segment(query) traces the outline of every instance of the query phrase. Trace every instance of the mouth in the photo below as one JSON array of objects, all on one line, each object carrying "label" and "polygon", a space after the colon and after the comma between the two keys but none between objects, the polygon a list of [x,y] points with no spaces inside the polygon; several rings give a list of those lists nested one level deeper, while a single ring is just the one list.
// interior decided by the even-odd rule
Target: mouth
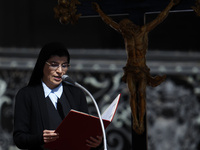
[{"label": "mouth", "polygon": [[62,77],[60,76],[54,76],[54,79],[57,81],[61,81],[62,79]]}]

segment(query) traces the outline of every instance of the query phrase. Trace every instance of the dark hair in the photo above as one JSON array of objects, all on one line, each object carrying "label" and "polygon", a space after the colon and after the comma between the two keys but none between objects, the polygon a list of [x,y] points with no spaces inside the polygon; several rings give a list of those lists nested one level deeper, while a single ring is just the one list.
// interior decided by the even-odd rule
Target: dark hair
[{"label": "dark hair", "polygon": [[50,57],[54,56],[58,56],[60,57],[65,56],[67,57],[68,65],[70,62],[70,57],[69,53],[67,49],[62,43],[56,42],[52,42],[45,45],[44,45],[40,52],[38,57],[34,68],[29,82],[28,85],[33,85],[40,84],[43,76],[43,70],[45,63]]}]

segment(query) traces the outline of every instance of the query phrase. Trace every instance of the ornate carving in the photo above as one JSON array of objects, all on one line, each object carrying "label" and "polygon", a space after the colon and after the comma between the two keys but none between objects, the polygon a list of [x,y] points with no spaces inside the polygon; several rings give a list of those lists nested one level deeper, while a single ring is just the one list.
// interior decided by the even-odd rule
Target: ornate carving
[{"label": "ornate carving", "polygon": [[[163,84],[153,89],[151,88],[147,88],[147,94],[148,92],[147,98],[148,102],[147,108],[148,134],[149,138],[148,142],[149,144],[148,149],[153,150],[170,150],[168,149],[175,150],[195,150],[199,149],[200,138],[196,138],[200,133],[200,112],[199,114],[200,106],[199,100],[197,92],[195,95],[196,88],[199,88],[199,76],[185,76],[172,76],[166,80]],[[169,145],[174,145],[170,147]]]},{"label": "ornate carving", "polygon": [[54,9],[55,14],[55,18],[58,18],[61,23],[64,24],[69,24],[67,23],[75,24],[78,20],[81,15],[82,14],[77,14],[77,5],[78,5],[82,4],[77,0],[58,0],[58,4]]},{"label": "ornate carving", "polygon": [[[181,150],[185,149],[190,150],[197,150],[198,144],[200,140],[198,137],[200,130],[199,114],[200,104],[200,76],[197,72],[197,76],[192,75],[186,76],[182,73],[177,74],[174,69],[174,76],[167,76],[172,80],[168,80],[156,88],[147,87],[147,119],[149,128],[148,133],[148,145],[149,150],[161,150],[159,149],[167,150],[172,149]],[[96,71],[88,71],[85,67],[81,70],[70,70],[69,75],[71,77],[86,87],[93,94],[99,105],[101,112],[103,112],[111,102],[111,100],[119,93],[121,93],[121,98],[114,118],[112,122],[106,130],[107,134],[108,150],[131,150],[131,110],[128,104],[128,96],[129,92],[126,84],[121,81],[122,71],[112,72],[111,70],[105,71],[100,70]],[[1,121],[4,125],[0,127],[0,149],[4,150],[11,149],[17,149],[14,145],[12,138],[12,134],[11,129],[13,118],[11,118],[10,114],[13,110],[13,106],[5,104],[10,104],[10,99],[14,105],[14,97],[17,91],[27,83],[31,74],[30,67],[22,70],[20,66],[16,68],[6,69],[5,68],[0,70],[0,91],[1,107]],[[95,108],[92,102],[88,102],[89,110],[96,112]],[[8,103],[4,103],[3,101],[7,102],[6,97],[9,98]]]},{"label": "ornate carving", "polygon": [[200,15],[200,0],[196,0],[195,5],[196,6],[192,6],[192,8],[196,13],[199,17]]}]

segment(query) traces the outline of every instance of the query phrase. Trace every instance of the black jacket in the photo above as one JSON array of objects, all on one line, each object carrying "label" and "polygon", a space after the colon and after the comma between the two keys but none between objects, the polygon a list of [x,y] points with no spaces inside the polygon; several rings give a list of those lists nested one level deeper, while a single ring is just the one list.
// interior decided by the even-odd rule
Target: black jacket
[{"label": "black jacket", "polygon": [[[47,107],[46,103],[43,88],[41,83],[40,85],[34,86],[27,86],[23,88],[17,93],[15,101],[14,120],[14,127],[13,138],[15,143],[18,148],[22,149],[37,150],[35,149],[40,150],[44,149],[43,146],[44,143],[43,138],[43,130],[48,129],[49,129],[49,123]],[[71,108],[80,111],[88,113],[88,109],[86,99],[84,94],[81,89],[78,88],[74,86],[68,85],[64,83],[63,84],[63,91],[67,98],[69,102]]]}]

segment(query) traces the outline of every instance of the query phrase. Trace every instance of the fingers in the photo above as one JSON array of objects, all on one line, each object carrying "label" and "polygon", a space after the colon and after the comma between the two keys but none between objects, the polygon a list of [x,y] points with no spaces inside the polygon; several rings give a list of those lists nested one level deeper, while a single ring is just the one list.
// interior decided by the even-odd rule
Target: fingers
[{"label": "fingers", "polygon": [[44,130],[43,133],[43,137],[44,143],[47,143],[52,142],[59,138],[59,134],[54,132],[56,131],[54,130]]},{"label": "fingers", "polygon": [[97,12],[99,8],[99,6],[96,2],[92,2],[92,6],[94,10],[95,9]]},{"label": "fingers", "polygon": [[101,144],[102,140],[102,136],[97,136],[95,137],[90,137],[87,141],[86,139],[87,145],[87,146],[95,148],[94,147],[100,146],[99,145]]}]

